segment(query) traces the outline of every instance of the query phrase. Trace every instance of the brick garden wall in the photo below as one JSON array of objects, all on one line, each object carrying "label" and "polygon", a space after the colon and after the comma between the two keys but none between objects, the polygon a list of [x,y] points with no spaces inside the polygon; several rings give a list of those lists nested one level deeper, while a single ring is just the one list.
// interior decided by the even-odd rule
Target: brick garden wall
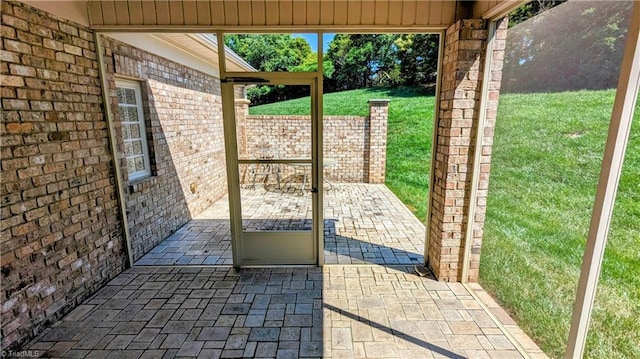
[{"label": "brick garden wall", "polygon": [[116,130],[116,138],[121,139],[122,135],[115,91],[115,77],[120,76],[138,79],[142,88],[152,166],[152,177],[132,182],[128,181],[123,141],[119,141],[118,146],[126,191],[128,220],[134,260],[138,259],[226,193],[226,173],[220,89],[219,79],[115,40],[105,38],[106,57]]},{"label": "brick garden wall", "polygon": [[[379,100],[372,102],[370,117],[352,116],[325,116],[323,123],[323,142],[324,158],[336,159],[337,165],[325,167],[324,175],[328,180],[338,182],[373,183],[385,183],[386,144],[388,109],[388,100]],[[257,115],[248,115],[243,123],[239,122],[239,141],[241,157],[252,158],[258,157],[265,146],[280,158],[311,158],[311,122],[309,116]],[[293,174],[293,169],[285,167],[284,176]]]},{"label": "brick garden wall", "polygon": [[1,157],[2,169],[1,296],[2,348],[20,344],[66,313],[125,268],[126,258],[105,118],[101,108],[102,100],[94,35],[90,30],[20,3],[2,1],[2,138]]}]

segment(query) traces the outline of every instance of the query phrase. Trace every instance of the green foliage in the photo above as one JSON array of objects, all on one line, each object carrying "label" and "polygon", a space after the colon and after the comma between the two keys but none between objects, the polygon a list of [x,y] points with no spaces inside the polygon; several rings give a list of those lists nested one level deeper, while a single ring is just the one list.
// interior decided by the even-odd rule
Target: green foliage
[{"label": "green foliage", "polygon": [[[317,70],[317,54],[311,51],[311,47],[303,38],[295,37],[289,34],[231,34],[224,37],[225,43],[228,47],[259,71],[272,72],[279,72],[288,71],[292,72],[313,71]],[[307,95],[303,92],[292,92],[291,88],[286,88],[282,86],[258,86],[247,89],[247,97],[255,104],[267,103]]]},{"label": "green foliage", "polygon": [[432,88],[435,82],[438,57],[438,35],[412,34],[338,34],[330,44],[326,57],[333,65],[335,71],[328,82],[327,91],[339,91],[376,86],[381,87],[409,86],[413,87]]},{"label": "green foliage", "polygon": [[438,36],[431,34],[402,34],[394,42],[397,49],[397,56],[399,63],[400,82],[405,86],[417,87],[426,89],[430,91],[435,90],[435,84],[437,76],[438,46]]},{"label": "green foliage", "polygon": [[509,27],[512,27],[527,20],[544,12],[567,1],[568,0],[534,0],[536,1],[531,1],[520,7],[509,14]]}]

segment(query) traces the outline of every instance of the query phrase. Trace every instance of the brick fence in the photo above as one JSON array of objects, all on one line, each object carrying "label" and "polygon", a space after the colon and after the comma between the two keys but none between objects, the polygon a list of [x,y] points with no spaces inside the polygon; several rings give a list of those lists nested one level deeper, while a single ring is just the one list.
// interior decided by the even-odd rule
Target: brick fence
[{"label": "brick fence", "polygon": [[[328,180],[339,182],[384,183],[385,173],[388,109],[389,100],[370,100],[370,115],[366,117],[356,116],[325,116],[323,123],[323,137],[324,159],[336,159],[336,164],[325,168],[325,175]],[[311,122],[309,116],[261,115],[249,115],[247,116],[238,116],[238,140],[241,157],[252,158],[259,157],[265,150],[279,158],[311,158]],[[236,100],[237,108],[248,105],[246,101]],[[289,169],[284,175],[290,175],[293,171]],[[244,111],[240,108],[236,111]]]}]

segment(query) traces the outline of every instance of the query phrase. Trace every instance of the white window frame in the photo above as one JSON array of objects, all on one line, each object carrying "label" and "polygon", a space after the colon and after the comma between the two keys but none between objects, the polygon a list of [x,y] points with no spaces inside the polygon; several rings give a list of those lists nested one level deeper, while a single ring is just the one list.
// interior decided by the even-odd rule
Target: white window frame
[{"label": "white window frame", "polygon": [[[116,79],[116,88],[133,89],[135,94],[137,111],[138,113],[138,124],[140,128],[140,133],[142,144],[143,157],[145,170],[131,173],[126,165],[129,180],[132,181],[139,180],[151,176],[151,170],[150,155],[147,140],[147,133],[146,122],[144,116],[143,105],[141,93],[141,87],[139,82],[135,81],[120,79]],[[125,121],[121,117],[120,121],[122,126],[136,124],[136,122]],[[125,104],[121,104],[118,100],[118,109],[122,106],[127,107],[132,107],[135,105]],[[123,143],[128,141],[123,136],[122,139]],[[125,151],[125,159],[129,158]]]}]

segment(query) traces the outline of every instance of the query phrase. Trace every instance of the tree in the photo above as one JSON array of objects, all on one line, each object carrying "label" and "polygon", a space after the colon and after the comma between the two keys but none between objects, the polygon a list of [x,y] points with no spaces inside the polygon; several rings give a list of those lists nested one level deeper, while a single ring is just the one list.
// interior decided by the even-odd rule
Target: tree
[{"label": "tree", "polygon": [[393,85],[397,83],[397,70],[398,62],[395,54],[396,50],[394,40],[398,35],[382,34],[337,34],[329,45],[326,57],[333,65],[334,71],[330,80],[333,85],[333,90],[340,91],[368,87],[374,85]]},{"label": "tree", "polygon": [[[315,71],[317,64],[316,55],[305,40],[288,34],[235,34],[225,35],[224,42],[228,47],[259,71],[271,72],[296,71]],[[247,95],[253,104],[260,104],[291,99],[308,95],[308,91],[295,87],[273,86],[254,86],[247,91]]]},{"label": "tree", "polygon": [[397,49],[397,56],[399,63],[400,83],[405,86],[418,87],[430,91],[434,91],[437,74],[438,50],[438,35],[430,34],[402,34],[395,41],[395,45]]}]

